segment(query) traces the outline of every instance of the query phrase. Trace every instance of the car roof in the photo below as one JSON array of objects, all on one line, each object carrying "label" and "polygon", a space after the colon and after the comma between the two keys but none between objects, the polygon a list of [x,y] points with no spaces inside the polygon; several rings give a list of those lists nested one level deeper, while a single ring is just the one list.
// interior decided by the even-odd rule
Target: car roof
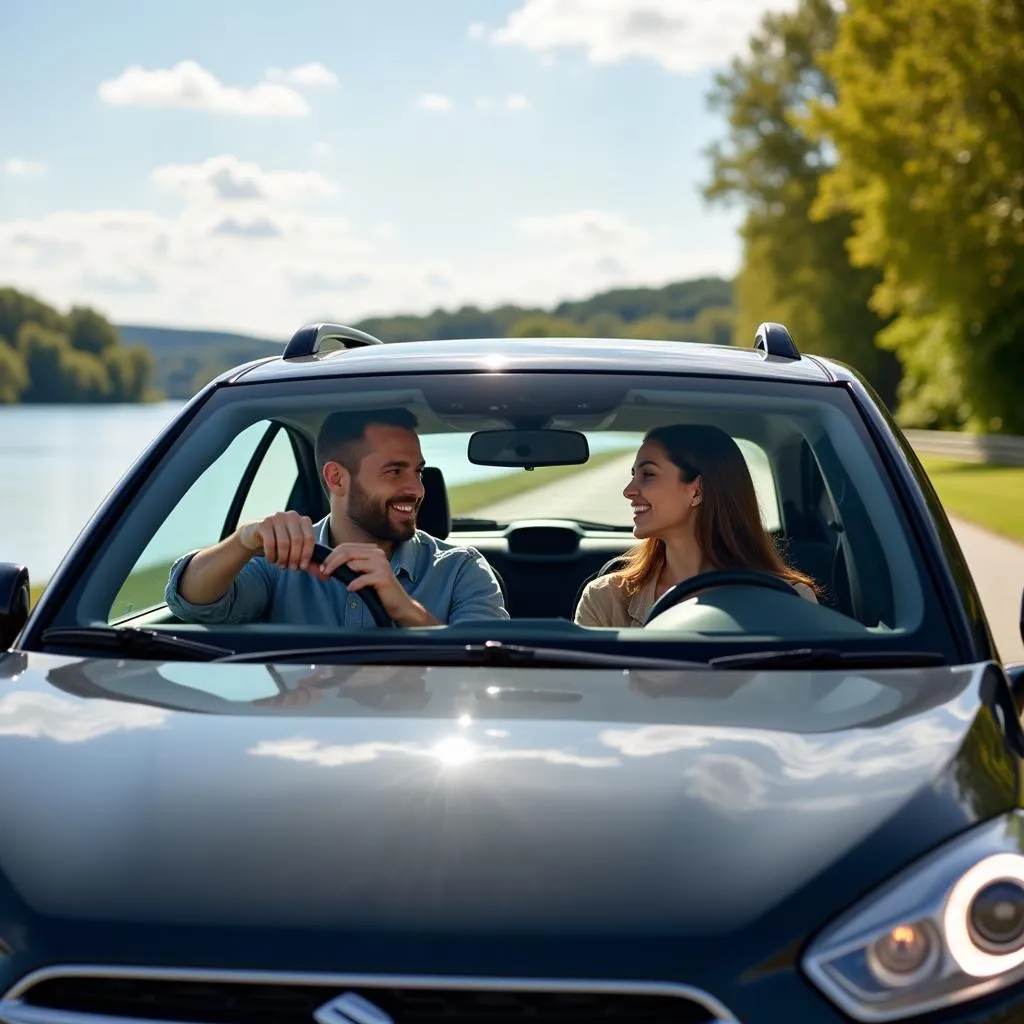
[{"label": "car roof", "polygon": [[832,383],[845,376],[835,363],[804,354],[793,358],[769,354],[753,348],[684,342],[624,339],[540,338],[481,338],[359,345],[323,353],[265,359],[234,369],[220,379],[234,383],[252,383],[339,376],[447,372],[542,371],[661,373],[774,380],[809,383]]}]

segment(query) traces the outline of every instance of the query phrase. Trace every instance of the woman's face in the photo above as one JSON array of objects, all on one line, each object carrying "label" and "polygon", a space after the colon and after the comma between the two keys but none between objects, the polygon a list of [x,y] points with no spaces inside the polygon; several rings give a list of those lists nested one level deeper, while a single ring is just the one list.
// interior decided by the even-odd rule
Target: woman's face
[{"label": "woman's face", "polygon": [[622,492],[633,508],[633,535],[638,538],[661,537],[688,526],[696,514],[700,501],[700,477],[689,483],[684,482],[680,469],[668,457],[661,445],[655,441],[645,441],[638,451],[633,465],[631,481]]}]

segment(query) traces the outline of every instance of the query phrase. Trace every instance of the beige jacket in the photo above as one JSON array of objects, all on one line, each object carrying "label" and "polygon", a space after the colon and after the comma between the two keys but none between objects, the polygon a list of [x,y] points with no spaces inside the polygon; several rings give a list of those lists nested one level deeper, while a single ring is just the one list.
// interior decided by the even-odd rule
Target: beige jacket
[{"label": "beige jacket", "polygon": [[[641,627],[656,599],[657,580],[652,579],[630,598],[624,593],[616,575],[612,572],[593,580],[586,586],[575,612],[574,623],[584,626],[620,628]],[[798,594],[805,599],[818,603],[814,593],[806,584],[796,584],[795,588]]]}]

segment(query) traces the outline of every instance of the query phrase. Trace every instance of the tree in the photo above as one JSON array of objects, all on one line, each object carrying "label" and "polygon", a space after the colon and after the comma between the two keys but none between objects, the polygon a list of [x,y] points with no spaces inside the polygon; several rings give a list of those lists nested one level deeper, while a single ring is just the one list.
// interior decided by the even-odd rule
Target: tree
[{"label": "tree", "polygon": [[812,123],[838,152],[838,164],[826,175],[815,213],[823,219],[843,215],[853,218],[852,261],[882,275],[870,301],[880,316],[895,318],[880,340],[897,352],[908,370],[903,418],[921,424],[1024,432],[1024,262],[1020,258],[1024,236],[1024,12],[1021,0],[849,0],[833,51],[822,62],[838,88],[835,103],[813,105]]},{"label": "tree", "polygon": [[66,335],[34,323],[24,323],[18,334],[17,347],[24,361],[28,377],[28,386],[23,392],[22,401],[29,403],[65,403],[87,401],[101,401],[110,394],[110,380],[102,363],[97,357],[72,349]]},{"label": "tree", "polygon": [[0,336],[12,340],[17,339],[19,331],[24,323],[32,322],[52,330],[62,331],[65,327],[64,318],[55,310],[34,297],[11,288],[0,288]]},{"label": "tree", "polygon": [[67,328],[72,348],[95,355],[102,355],[107,351],[118,347],[120,340],[117,330],[100,314],[88,307],[73,307],[67,317]]},{"label": "tree", "polygon": [[28,384],[28,375],[22,355],[0,338],[0,404],[8,404],[17,403]]},{"label": "tree", "polygon": [[109,401],[122,403],[144,401],[149,391],[155,368],[155,359],[148,349],[138,345],[127,348],[120,346],[107,349],[103,354],[102,361],[109,378],[110,386]]},{"label": "tree", "polygon": [[556,317],[543,314],[537,314],[522,318],[511,327],[508,336],[515,338],[538,337],[580,337],[580,326],[573,321],[566,318]]},{"label": "tree", "polygon": [[899,372],[895,358],[874,343],[884,321],[868,307],[878,277],[876,270],[852,267],[845,245],[852,231],[850,215],[840,211],[814,222],[810,215],[822,177],[834,156],[802,121],[811,100],[830,101],[834,87],[819,65],[819,58],[831,48],[837,34],[838,4],[831,0],[802,0],[794,13],[766,15],[745,56],[734,60],[729,72],[719,75],[709,101],[712,110],[726,112],[730,128],[726,140],[709,148],[713,174],[704,195],[713,202],[740,203],[747,211],[743,227],[744,263],[737,282],[734,339],[750,345],[758,323],[770,319],[787,324],[798,346],[849,363],[873,383],[887,403],[894,403]]}]

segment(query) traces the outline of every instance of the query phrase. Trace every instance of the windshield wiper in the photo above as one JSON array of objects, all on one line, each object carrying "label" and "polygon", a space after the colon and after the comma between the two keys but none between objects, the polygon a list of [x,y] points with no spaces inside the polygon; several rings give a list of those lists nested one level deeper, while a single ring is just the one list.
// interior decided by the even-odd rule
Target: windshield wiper
[{"label": "windshield wiper", "polygon": [[325,656],[345,662],[352,661],[363,664],[424,665],[482,665],[508,667],[583,666],[598,668],[638,669],[673,671],[685,669],[707,669],[706,662],[623,655],[558,648],[548,648],[488,641],[482,644],[447,645],[435,644],[392,645],[388,644],[336,646],[296,649],[281,649],[233,654],[214,659],[219,663],[232,663],[268,661],[313,660]]},{"label": "windshield wiper", "polygon": [[50,627],[42,633],[42,642],[49,644],[99,650],[111,650],[128,654],[192,655],[191,660],[207,661],[233,654],[231,649],[182,638],[172,634],[164,634],[135,627],[118,627],[99,626],[95,627]]},{"label": "windshield wiper", "polygon": [[723,669],[753,667],[780,668],[875,668],[923,667],[946,664],[946,658],[939,652],[898,650],[892,651],[841,651],[836,649],[807,647],[787,650],[765,650],[715,657],[709,663],[713,669]]}]

